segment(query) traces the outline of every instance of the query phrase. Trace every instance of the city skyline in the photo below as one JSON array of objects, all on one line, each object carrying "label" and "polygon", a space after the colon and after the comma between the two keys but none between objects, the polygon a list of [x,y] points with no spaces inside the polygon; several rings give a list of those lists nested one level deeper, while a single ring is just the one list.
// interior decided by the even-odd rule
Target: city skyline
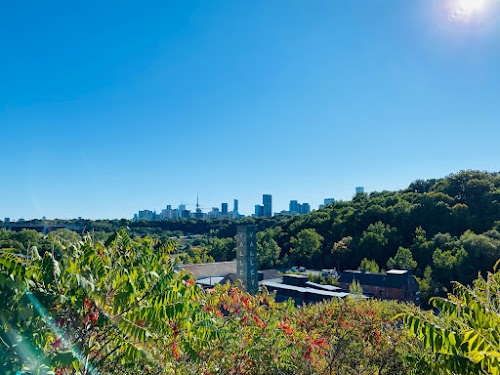
[{"label": "city skyline", "polygon": [[292,198],[316,208],[329,195],[341,200],[352,199],[354,186],[363,185],[367,191],[401,190],[417,179],[440,178],[466,169],[500,171],[498,88],[500,84],[500,1],[489,1],[488,12],[458,10],[454,0],[378,0],[358,2],[256,0],[251,2],[189,0],[178,2],[71,2],[56,0],[49,2],[0,2],[0,35],[3,50],[0,67],[0,135],[2,142],[0,216],[14,218],[125,218],[147,207],[160,209],[166,202],[191,204],[199,191],[206,206],[216,206],[237,194],[241,213],[251,214],[265,191],[273,195],[273,207],[286,210]]},{"label": "city skyline", "polygon": [[[257,204],[253,213],[245,215],[239,211],[239,199],[233,198],[233,207],[230,211],[228,202],[221,202],[219,206],[205,207],[199,204],[199,196],[197,193],[196,200],[196,204],[187,204],[181,203],[176,207],[170,204],[159,210],[146,208],[137,212],[133,216],[133,220],[137,221],[142,219],[151,220],[155,220],[189,218],[201,218],[205,219],[222,218],[239,218],[247,216],[264,217],[296,215],[306,214],[312,211],[311,206],[308,202],[299,203],[297,200],[289,200],[288,210],[273,210],[272,201],[272,194],[262,194],[262,204]],[[326,205],[334,202],[335,198],[324,198],[323,203],[318,205],[318,209],[322,209]],[[364,192],[358,189],[361,187],[356,187],[356,194]],[[189,208],[188,206],[194,206],[195,210]]]}]

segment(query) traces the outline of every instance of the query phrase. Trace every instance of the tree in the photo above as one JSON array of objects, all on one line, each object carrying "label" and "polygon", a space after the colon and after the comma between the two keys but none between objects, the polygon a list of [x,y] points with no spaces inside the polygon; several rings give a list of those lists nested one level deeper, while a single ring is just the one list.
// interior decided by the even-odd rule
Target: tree
[{"label": "tree", "polygon": [[334,260],[337,260],[339,269],[342,269],[342,266],[346,263],[348,259],[352,254],[352,249],[350,248],[353,238],[349,236],[347,236],[338,241],[334,243],[331,250]]},{"label": "tree", "polygon": [[410,248],[412,255],[420,268],[420,276],[425,267],[432,264],[432,255],[435,248],[434,242],[427,239],[427,234],[425,230],[421,227],[416,227],[415,232],[412,244]]},{"label": "tree", "polygon": [[387,263],[387,267],[391,269],[393,268],[406,269],[412,270],[417,267],[417,262],[413,259],[412,255],[411,250],[400,246],[394,258],[390,258]]},{"label": "tree", "polygon": [[62,243],[66,245],[71,244],[75,244],[83,239],[80,235],[73,231],[65,228],[61,228],[50,232],[49,236],[54,242],[54,240]]},{"label": "tree", "polygon": [[350,285],[349,286],[349,292],[353,294],[360,295],[364,294],[363,293],[363,290],[358,280],[354,279]]},{"label": "tree", "polygon": [[309,265],[310,262],[314,255],[318,253],[320,249],[323,237],[317,233],[314,229],[309,228],[301,230],[298,234],[297,237],[293,237],[290,241],[291,249],[291,255],[295,262],[304,262],[304,265]]},{"label": "tree", "polygon": [[434,250],[433,257],[433,267],[436,271],[436,280],[448,285],[453,280],[457,280],[457,276],[462,274],[461,270],[465,265],[468,257],[467,253],[463,247],[454,246],[451,250],[441,250],[439,247]]},{"label": "tree", "polygon": [[259,269],[266,269],[274,267],[278,261],[281,253],[281,249],[276,242],[272,236],[272,232],[268,230],[257,233],[257,255],[258,259]]},{"label": "tree", "polygon": [[361,263],[358,269],[361,270],[368,272],[377,273],[380,271],[380,268],[376,262],[377,261],[366,259],[368,258],[364,258],[361,262]]},{"label": "tree", "polygon": [[442,285],[435,282],[432,277],[432,268],[427,265],[424,271],[423,278],[416,278],[419,284],[419,288],[421,293],[421,300],[426,307],[430,297],[433,295],[437,295],[442,289]]},{"label": "tree", "polygon": [[207,245],[209,255],[210,255],[217,261],[226,261],[234,259],[236,246],[234,239],[232,238],[218,239],[220,238],[210,238]]},{"label": "tree", "polygon": [[363,232],[359,242],[359,247],[361,254],[372,259],[374,259],[378,262],[383,261],[385,262],[387,251],[390,244],[395,237],[396,233],[396,229],[387,225],[380,221],[379,221],[374,224],[370,224],[367,229]]}]

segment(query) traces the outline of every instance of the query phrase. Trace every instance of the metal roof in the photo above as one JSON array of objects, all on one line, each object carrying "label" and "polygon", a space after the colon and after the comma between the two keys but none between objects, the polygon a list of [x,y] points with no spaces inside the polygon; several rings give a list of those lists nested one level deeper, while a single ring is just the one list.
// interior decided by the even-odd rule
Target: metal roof
[{"label": "metal roof", "polygon": [[206,286],[215,286],[215,285],[220,283],[224,278],[225,277],[217,276],[215,277],[209,277],[198,279],[196,282],[199,284]]},{"label": "metal roof", "polygon": [[231,273],[236,273],[236,261],[229,261],[225,262],[208,263],[200,264],[195,264],[181,265],[180,268],[187,272],[191,273],[196,279],[212,276],[225,276]]},{"label": "metal roof", "polygon": [[265,281],[260,282],[260,285],[263,285],[267,287],[282,289],[287,290],[292,290],[297,292],[306,294],[307,293],[319,295],[327,297],[343,298],[350,294],[346,292],[335,292],[306,287],[307,288],[270,281],[265,280]]},{"label": "metal roof", "polygon": [[408,270],[392,269],[388,271],[387,270],[387,274],[403,275],[404,274],[408,273]]},{"label": "metal roof", "polygon": [[328,285],[320,284],[313,282],[309,281],[305,283],[307,284],[305,285],[318,289],[326,290],[330,291],[334,291],[341,290],[342,288],[332,285]]}]

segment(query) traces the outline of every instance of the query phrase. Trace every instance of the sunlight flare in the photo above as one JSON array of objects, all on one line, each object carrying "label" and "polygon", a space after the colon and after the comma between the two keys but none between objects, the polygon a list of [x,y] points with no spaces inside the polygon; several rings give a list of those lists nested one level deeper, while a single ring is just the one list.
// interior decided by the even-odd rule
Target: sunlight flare
[{"label": "sunlight flare", "polygon": [[484,16],[487,12],[492,0],[457,0],[453,2],[451,13],[451,19],[458,21],[467,21],[476,18]]}]

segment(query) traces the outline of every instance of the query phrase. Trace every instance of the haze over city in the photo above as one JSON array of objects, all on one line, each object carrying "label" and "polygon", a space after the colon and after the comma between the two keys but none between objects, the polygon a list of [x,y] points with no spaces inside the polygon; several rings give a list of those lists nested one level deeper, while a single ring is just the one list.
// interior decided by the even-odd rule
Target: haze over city
[{"label": "haze over city", "polygon": [[357,185],[368,191],[405,189],[416,178],[437,178],[466,169],[500,171],[498,89],[500,85],[500,26],[498,1],[326,1],[180,1],[164,2],[4,2],[0,4],[0,38],[3,56],[0,60],[0,135],[2,143],[0,218],[129,218],[141,209],[160,210],[167,204],[194,203],[198,192],[203,207],[215,207],[238,198],[241,214],[250,215],[265,193],[272,194],[275,211],[286,210],[292,198],[316,208],[327,198],[350,200]]}]

